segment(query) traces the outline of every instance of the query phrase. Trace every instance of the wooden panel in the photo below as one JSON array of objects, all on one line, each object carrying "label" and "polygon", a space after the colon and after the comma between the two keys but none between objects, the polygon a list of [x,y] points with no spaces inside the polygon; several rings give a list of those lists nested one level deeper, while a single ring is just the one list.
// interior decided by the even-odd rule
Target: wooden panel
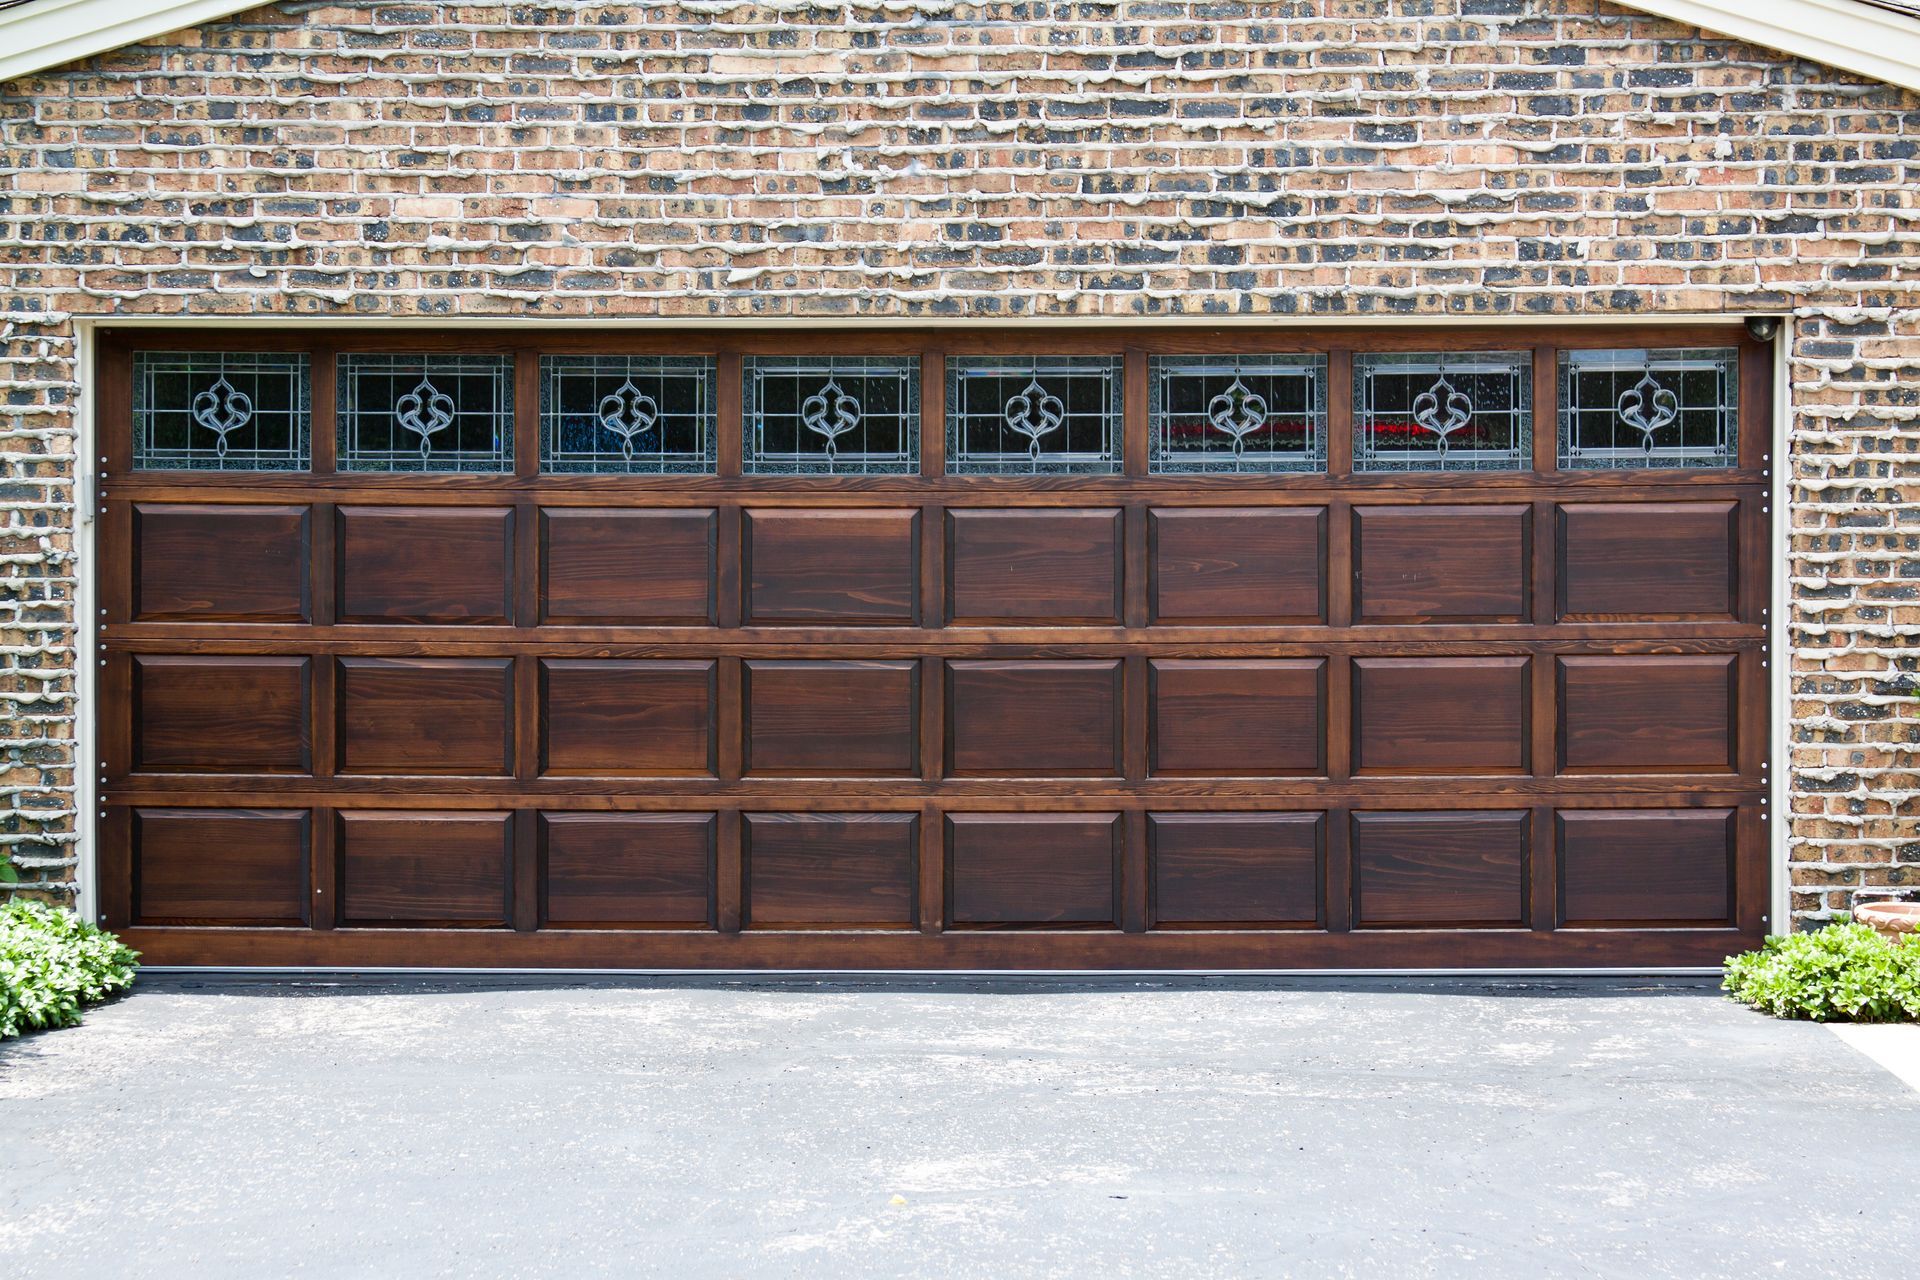
[{"label": "wooden panel", "polygon": [[919,512],[913,509],[836,509],[832,510],[747,510],[745,527],[747,599],[746,622],[827,622],[912,625],[916,619]]},{"label": "wooden panel", "polygon": [[299,925],[305,923],[308,898],[310,819],[306,810],[267,810],[149,808],[135,810],[133,826],[134,913],[141,923]]},{"label": "wooden panel", "polygon": [[1151,769],[1155,775],[1233,777],[1305,775],[1324,773],[1324,659],[1154,659],[1149,662],[1151,693]]},{"label": "wooden panel", "polygon": [[1360,658],[1353,659],[1354,773],[1514,774],[1526,770],[1529,723],[1528,658],[1516,657]]},{"label": "wooden panel", "polygon": [[746,928],[844,926],[864,928],[912,928],[917,922],[918,815],[913,813],[749,813],[744,816],[746,852]]},{"label": "wooden panel", "polygon": [[1433,505],[1419,506],[1354,506],[1355,623],[1430,621],[1519,622],[1528,618],[1531,512],[1528,506]]},{"label": "wooden panel", "polygon": [[1355,876],[1355,922],[1357,927],[1426,926],[1521,926],[1526,923],[1529,814],[1523,811],[1456,811],[1355,813],[1352,819],[1352,853]]},{"label": "wooden panel", "polygon": [[1558,659],[1561,769],[1569,771],[1636,772],[1731,772],[1734,759],[1734,655],[1569,656]]},{"label": "wooden panel", "polygon": [[1730,923],[1734,895],[1735,811],[1728,809],[1564,810],[1557,813],[1560,921],[1572,926]]},{"label": "wooden panel", "polygon": [[713,920],[713,870],[716,817],[711,813],[567,813],[541,815],[546,924],[561,927],[604,926],[711,927]]},{"label": "wooden panel", "polygon": [[1156,623],[1222,624],[1245,623],[1311,623],[1323,620],[1325,603],[1326,507],[1294,508],[1157,508],[1150,512],[1152,617]]},{"label": "wooden panel", "polygon": [[343,924],[437,924],[471,926],[502,926],[507,922],[510,903],[511,813],[364,811],[339,814],[340,884]]},{"label": "wooden panel", "polygon": [[948,769],[951,774],[975,776],[1119,776],[1122,766],[1118,715],[1122,666],[1114,660],[958,660],[948,663],[947,691]]},{"label": "wooden panel", "polygon": [[150,771],[259,773],[306,773],[310,767],[311,734],[308,710],[309,660],[303,657],[183,656],[134,655],[132,659],[137,713],[134,738],[135,767]]},{"label": "wooden panel", "polygon": [[644,661],[543,659],[540,663],[542,721],[541,770],[543,774],[618,776],[712,776],[716,769],[716,663],[710,659]]},{"label": "wooden panel", "polygon": [[700,625],[713,621],[717,516],[715,509],[635,510],[597,508],[545,508],[541,513],[542,617],[555,623],[656,624]]},{"label": "wooden panel", "polygon": [[1076,926],[1112,926],[1118,917],[1118,865],[1120,853],[1120,815],[1113,813],[1038,814],[992,813],[948,813],[948,895],[950,921],[956,926],[1029,925]]},{"label": "wooden panel", "polygon": [[1158,927],[1241,925],[1312,926],[1319,923],[1325,815],[1318,813],[1233,813],[1157,813],[1149,816],[1153,922]]},{"label": "wooden panel", "polygon": [[512,663],[510,659],[416,659],[342,658],[338,667],[339,713],[337,734],[341,773],[378,774],[511,775]]},{"label": "wooden panel", "polygon": [[948,512],[949,614],[956,622],[1068,622],[1119,624],[1121,620],[1121,509],[1062,510],[972,509]]},{"label": "wooden panel", "polygon": [[338,612],[342,622],[503,624],[510,619],[514,512],[509,508],[475,508],[338,507]]},{"label": "wooden panel", "polygon": [[133,504],[133,615],[141,620],[299,622],[310,620],[308,506],[274,506]]},{"label": "wooden panel", "polygon": [[1678,503],[1627,502],[1560,505],[1559,615],[1567,619],[1730,618],[1735,608],[1737,502]]},{"label": "wooden panel", "polygon": [[752,774],[798,776],[917,775],[919,767],[918,744],[919,664],[914,661],[768,661],[746,662],[746,771]]}]

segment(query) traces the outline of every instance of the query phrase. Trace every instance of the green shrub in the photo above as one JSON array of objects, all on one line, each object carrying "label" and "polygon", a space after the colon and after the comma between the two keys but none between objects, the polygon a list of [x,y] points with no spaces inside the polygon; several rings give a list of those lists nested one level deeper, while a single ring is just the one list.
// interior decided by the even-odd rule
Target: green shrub
[{"label": "green shrub", "polygon": [[1814,932],[1785,937],[1769,936],[1760,950],[1727,958],[1723,987],[1734,999],[1777,1017],[1819,1021],[1886,1022],[1920,1019],[1920,941],[1890,942],[1865,925],[1842,921]]},{"label": "green shrub", "polygon": [[27,1030],[64,1027],[79,1023],[82,1005],[95,1003],[132,985],[138,955],[112,936],[70,912],[21,898],[0,905],[0,1039],[16,1036]]}]

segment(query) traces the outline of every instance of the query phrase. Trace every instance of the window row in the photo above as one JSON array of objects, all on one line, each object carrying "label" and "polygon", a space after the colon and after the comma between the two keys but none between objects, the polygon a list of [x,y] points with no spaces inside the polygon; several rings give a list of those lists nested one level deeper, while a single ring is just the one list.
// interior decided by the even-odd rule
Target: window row
[{"label": "window row", "polygon": [[[1532,358],[1528,352],[1357,354],[1353,362],[1354,469],[1359,472],[1517,470],[1532,463]],[[1559,461],[1563,468],[1728,467],[1736,462],[1737,351],[1713,349],[1564,350],[1559,357]],[[1321,355],[1152,356],[1149,372],[1150,467],[1155,474],[1315,472],[1326,466],[1328,366]],[[541,468],[560,473],[712,474],[716,469],[718,366],[714,357],[555,355],[540,360]],[[744,362],[744,471],[748,474],[912,474],[920,467],[921,375],[918,357],[747,357]],[[513,362],[505,355],[348,354],[338,358],[337,465],[343,471],[504,472],[513,466]],[[954,474],[1120,473],[1123,385],[1120,357],[950,357],[946,363],[946,467]],[[135,355],[135,466],[142,469],[303,470],[310,466],[311,370],[305,354],[151,353]]]}]

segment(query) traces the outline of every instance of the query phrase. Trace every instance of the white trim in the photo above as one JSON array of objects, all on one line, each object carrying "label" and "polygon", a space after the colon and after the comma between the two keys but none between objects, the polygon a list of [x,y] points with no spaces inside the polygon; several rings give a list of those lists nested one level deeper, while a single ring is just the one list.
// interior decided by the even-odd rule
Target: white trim
[{"label": "white trim", "polygon": [[[1621,0],[1630,7],[1905,88],[1920,89],[1920,20],[1853,0]],[[0,83],[256,8],[258,0],[32,0],[0,13]]]},{"label": "white trim", "polygon": [[1767,659],[1772,663],[1770,689],[1771,738],[1769,756],[1772,767],[1768,801],[1772,816],[1767,824],[1772,890],[1767,932],[1784,935],[1792,932],[1789,841],[1791,830],[1791,703],[1790,568],[1792,514],[1789,502],[1793,458],[1790,451],[1792,412],[1790,358],[1794,336],[1794,319],[1784,317],[1774,345],[1774,406],[1772,439],[1766,466],[1770,475],[1769,504],[1772,509],[1770,620]]},{"label": "white trim", "polygon": [[258,7],[259,0],[33,0],[0,14],[0,83]]},{"label": "white trim", "polygon": [[73,527],[76,625],[75,652],[75,770],[76,812],[75,873],[79,888],[77,909],[82,919],[101,922],[96,861],[99,811],[98,744],[94,704],[98,686],[97,532],[98,436],[94,410],[97,380],[93,366],[95,343],[90,323],[76,325],[76,367],[80,384],[75,446],[74,513]]},{"label": "white trim", "polygon": [[1312,330],[1396,327],[1537,328],[1543,327],[1645,328],[1649,325],[1736,325],[1753,315],[1778,313],[1742,310],[1717,312],[1619,313],[1549,317],[1522,315],[1460,317],[1455,315],[1329,316],[1292,314],[1180,315],[885,316],[865,317],[645,316],[524,316],[509,314],[444,317],[324,315],[162,316],[72,312],[77,322],[117,330],[182,328],[202,331],[212,328],[385,330],[390,329],[454,329],[633,330],[855,330],[1027,328],[1115,329],[1146,328],[1246,329],[1277,328]]},{"label": "white trim", "polygon": [[1908,89],[1920,89],[1920,19],[1853,0],[1621,0],[1630,7]]}]

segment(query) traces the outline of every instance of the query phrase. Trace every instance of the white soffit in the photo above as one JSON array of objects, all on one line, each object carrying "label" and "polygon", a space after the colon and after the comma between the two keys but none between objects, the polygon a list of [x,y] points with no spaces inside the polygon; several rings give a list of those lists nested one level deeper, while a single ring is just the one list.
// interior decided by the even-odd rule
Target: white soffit
[{"label": "white soffit", "polygon": [[[1629,7],[1910,89],[1920,90],[1920,18],[1882,5],[1892,0],[1620,0]],[[257,0],[27,0],[0,9],[0,83],[259,6]]]}]

